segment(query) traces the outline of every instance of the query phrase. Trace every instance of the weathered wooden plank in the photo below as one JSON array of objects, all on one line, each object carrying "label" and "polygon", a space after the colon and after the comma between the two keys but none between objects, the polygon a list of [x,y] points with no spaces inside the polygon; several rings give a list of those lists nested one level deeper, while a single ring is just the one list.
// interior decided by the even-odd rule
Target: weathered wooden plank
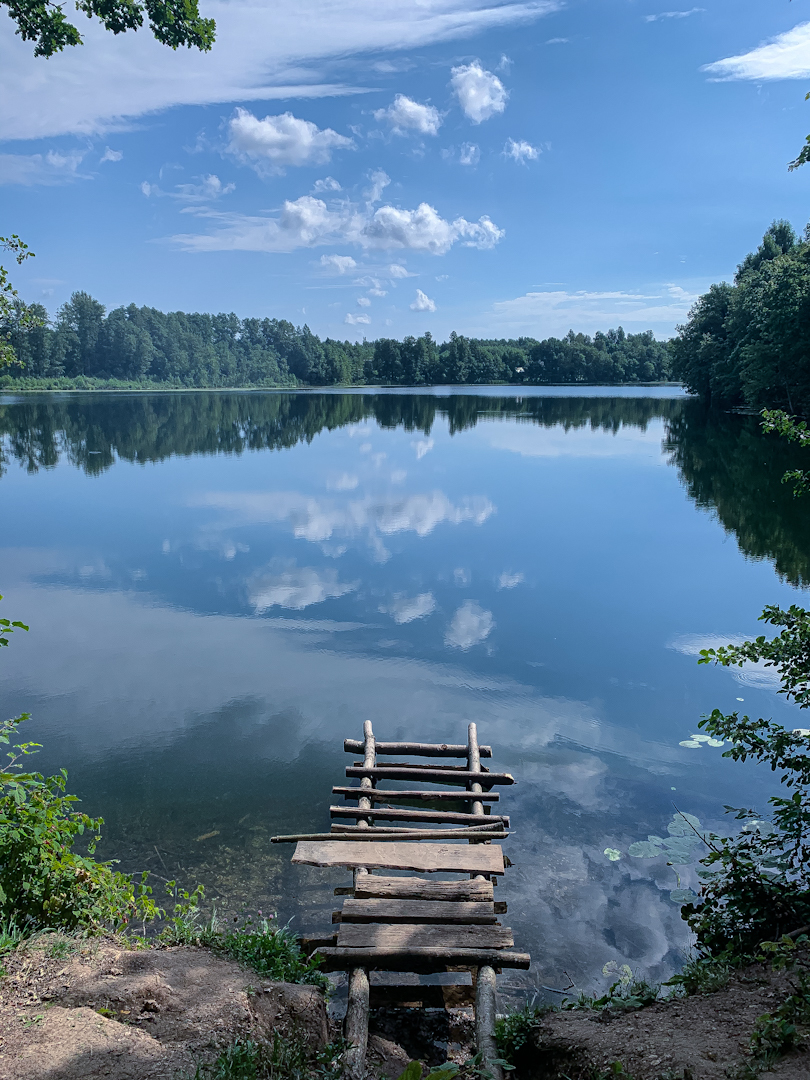
[{"label": "weathered wooden plank", "polygon": [[506,914],[508,905],[506,901],[495,901],[494,904],[494,910],[496,914]]},{"label": "weathered wooden plank", "polygon": [[397,790],[375,789],[370,791],[358,787],[336,786],[332,788],[332,795],[342,795],[348,799],[357,799],[361,797],[368,797],[372,802],[417,801],[447,801],[470,802],[474,801],[491,802],[499,801],[501,795],[497,792],[485,793],[481,795],[460,791],[446,791],[425,789],[407,790]]},{"label": "weathered wooden plank", "polygon": [[342,922],[428,923],[495,924],[497,920],[492,902],[462,901],[458,902],[437,900],[378,898],[351,898],[345,900],[340,913]]},{"label": "weathered wooden plank", "polygon": [[352,840],[348,841],[299,841],[292,859],[293,863],[323,866],[364,866],[370,869],[397,869],[421,872],[480,873],[488,875],[504,873],[503,851],[499,845],[461,845],[441,843],[389,842]]},{"label": "weathered wooden plank", "polygon": [[351,824],[342,821],[332,823],[330,834],[298,835],[285,838],[272,838],[273,842],[326,838],[325,836],[339,834],[343,836],[368,835],[380,840],[435,840],[444,839],[481,840],[506,839],[510,834],[498,823],[467,826],[452,826],[448,828],[438,828],[399,826],[375,825],[371,831],[365,823]]},{"label": "weathered wooden plank", "polygon": [[442,971],[452,964],[457,969],[475,968],[484,965],[491,965],[496,968],[512,968],[529,969],[531,961],[529,954],[503,949],[428,947],[412,947],[402,950],[386,950],[370,948],[347,948],[338,946],[324,948],[318,951],[323,960],[322,971],[346,970],[360,965],[370,970],[384,970],[414,972]]},{"label": "weathered wooden plank", "polygon": [[463,785],[475,781],[480,782],[484,788],[498,784],[510,785],[515,783],[514,777],[507,773],[473,773],[468,770],[454,767],[432,767],[410,766],[403,764],[369,767],[360,766],[346,766],[346,777],[368,778],[379,780],[415,780],[437,783],[441,782],[453,784],[458,783]]},{"label": "weathered wooden plank", "polygon": [[299,939],[299,944],[301,949],[306,955],[310,955],[324,947],[337,945],[337,932],[330,935],[316,936],[307,936]]},{"label": "weathered wooden plank", "polygon": [[390,807],[369,809],[357,807],[339,806],[330,806],[330,815],[335,818],[371,818],[377,820],[409,821],[456,824],[493,824],[500,823],[508,828],[510,819],[507,815],[482,815],[450,811],[391,808]]},{"label": "weathered wooden plank", "polygon": [[[435,744],[408,742],[384,742],[376,741],[376,753],[386,755],[398,754],[428,757],[446,757],[467,758],[467,746],[463,744]],[[344,752],[359,753],[364,751],[364,742],[360,740],[352,740],[346,739],[344,743]],[[491,758],[492,754],[491,746],[479,746],[480,757]]]},{"label": "weathered wooden plank", "polygon": [[361,923],[341,922],[338,936],[338,947],[349,948],[376,948],[386,950],[404,950],[423,947],[441,947],[446,949],[467,948],[506,949],[515,945],[511,929],[494,925],[474,925]]},{"label": "weathered wooden plank", "polygon": [[493,884],[489,881],[463,880],[444,882],[434,882],[426,879],[385,876],[379,875],[368,875],[358,882],[353,891],[357,899],[384,898],[391,898],[447,901],[473,901],[484,902],[493,900]]},{"label": "weathered wooden plank", "polygon": [[461,984],[443,985],[372,985],[370,989],[370,1008],[391,1007],[416,1007],[440,1009],[451,1009],[468,1007],[474,1004],[475,991],[472,985]]}]

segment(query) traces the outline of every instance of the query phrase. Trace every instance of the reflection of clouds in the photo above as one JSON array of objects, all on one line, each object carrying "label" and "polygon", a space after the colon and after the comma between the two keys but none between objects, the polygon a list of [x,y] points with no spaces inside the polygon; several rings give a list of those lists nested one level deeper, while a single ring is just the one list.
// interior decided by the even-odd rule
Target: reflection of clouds
[{"label": "reflection of clouds", "polygon": [[430,614],[435,610],[436,604],[435,598],[431,592],[427,592],[412,598],[401,596],[395,597],[387,607],[380,607],[380,611],[390,614],[396,623],[401,624],[407,623]]},{"label": "reflection of clouds", "polygon": [[442,523],[458,524],[469,521],[480,526],[494,511],[494,505],[485,497],[472,497],[455,504],[442,492],[376,498],[368,497],[341,503],[296,493],[226,492],[210,492],[193,501],[191,505],[211,507],[231,513],[242,523],[288,523],[295,537],[321,543],[336,534],[350,537],[365,533],[382,561],[389,556],[379,537],[403,532],[413,532],[422,537],[431,533],[436,526]]},{"label": "reflection of clouds", "polygon": [[524,574],[520,572],[512,573],[505,571],[500,574],[498,581],[498,589],[511,589],[524,582]]},{"label": "reflection of clouds", "polygon": [[463,587],[469,584],[471,580],[471,574],[468,568],[459,567],[454,569],[453,575],[455,584],[459,587]]},{"label": "reflection of clouds", "polygon": [[313,567],[292,567],[278,574],[264,575],[258,574],[253,580],[250,590],[250,600],[258,614],[274,606],[279,606],[299,610],[327,599],[339,597],[356,589],[357,584],[342,583],[338,581],[337,571],[330,569],[319,570]]},{"label": "reflection of clouds", "polygon": [[623,425],[616,433],[588,428],[580,428],[566,431],[561,424],[551,428],[544,428],[517,421],[498,420],[497,424],[481,417],[475,431],[491,448],[516,453],[525,457],[560,457],[599,458],[631,457],[658,465],[662,458],[663,420],[651,421],[645,430]]},{"label": "reflection of clouds", "polygon": [[[702,650],[731,645],[739,645],[747,640],[742,634],[734,634],[726,636],[707,634],[709,635],[678,635],[667,647],[688,656],[698,656]],[[768,689],[780,686],[780,678],[773,666],[767,666],[765,661],[746,662],[741,666],[734,666],[726,669],[739,683],[756,688]]]},{"label": "reflection of clouds", "polygon": [[422,458],[434,448],[434,440],[430,438],[429,438],[411,442],[411,446],[416,450],[416,455],[418,460]]},{"label": "reflection of clouds", "polygon": [[359,478],[355,475],[344,472],[338,476],[328,481],[327,486],[329,490],[340,491],[354,490],[359,485]]},{"label": "reflection of clouds", "polygon": [[490,634],[495,624],[492,613],[484,609],[475,601],[466,601],[456,612],[445,634],[445,641],[447,645],[465,650],[484,641]]}]

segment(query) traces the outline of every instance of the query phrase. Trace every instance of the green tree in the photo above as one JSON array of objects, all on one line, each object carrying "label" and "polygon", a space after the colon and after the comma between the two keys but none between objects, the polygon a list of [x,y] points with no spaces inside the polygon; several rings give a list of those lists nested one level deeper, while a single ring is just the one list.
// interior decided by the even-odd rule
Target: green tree
[{"label": "green tree", "polygon": [[[214,43],[216,26],[214,20],[200,17],[197,0],[75,0],[75,9],[90,18],[97,17],[106,29],[115,34],[142,28],[145,18],[156,40],[173,49],[183,46],[209,51]],[[34,55],[49,57],[69,46],[82,45],[83,40],[77,28],[67,18],[61,5],[49,0],[0,0],[0,6],[5,6],[19,36],[35,43]]]},{"label": "green tree", "polygon": [[[19,334],[42,324],[41,319],[33,309],[19,300],[18,293],[11,283],[7,269],[0,264],[0,370],[14,363],[20,363],[11,342],[12,328],[16,329]],[[8,252],[13,256],[18,265],[35,255],[15,233],[8,237],[0,236],[0,250]]]}]

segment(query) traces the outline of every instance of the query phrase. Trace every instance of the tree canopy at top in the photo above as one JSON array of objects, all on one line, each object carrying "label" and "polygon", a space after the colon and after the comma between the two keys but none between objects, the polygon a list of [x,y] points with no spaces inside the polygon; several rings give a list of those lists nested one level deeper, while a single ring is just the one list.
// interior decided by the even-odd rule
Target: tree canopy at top
[{"label": "tree canopy at top", "polygon": [[[143,26],[145,16],[154,37],[161,43],[175,49],[181,45],[206,51],[210,50],[215,39],[215,21],[200,16],[197,0],[75,0],[75,8],[90,18],[97,17],[105,28],[115,34],[138,29]],[[17,27],[16,31],[23,39],[36,42],[34,55],[49,57],[69,46],[75,46],[84,43],[77,28],[66,17],[62,6],[49,0],[0,0],[0,6],[7,7],[9,16]]]}]

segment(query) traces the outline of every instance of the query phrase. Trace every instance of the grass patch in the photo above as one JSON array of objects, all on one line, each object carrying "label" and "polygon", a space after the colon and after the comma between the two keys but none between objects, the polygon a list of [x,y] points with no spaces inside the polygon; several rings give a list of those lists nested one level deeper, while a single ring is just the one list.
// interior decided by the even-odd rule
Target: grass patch
[{"label": "grass patch", "polygon": [[344,1056],[350,1045],[343,1039],[328,1044],[322,1050],[313,1052],[304,1037],[297,1035],[285,1035],[275,1032],[272,1044],[258,1043],[248,1039],[236,1041],[224,1050],[213,1063],[198,1066],[191,1080],[339,1080],[343,1070]]}]

